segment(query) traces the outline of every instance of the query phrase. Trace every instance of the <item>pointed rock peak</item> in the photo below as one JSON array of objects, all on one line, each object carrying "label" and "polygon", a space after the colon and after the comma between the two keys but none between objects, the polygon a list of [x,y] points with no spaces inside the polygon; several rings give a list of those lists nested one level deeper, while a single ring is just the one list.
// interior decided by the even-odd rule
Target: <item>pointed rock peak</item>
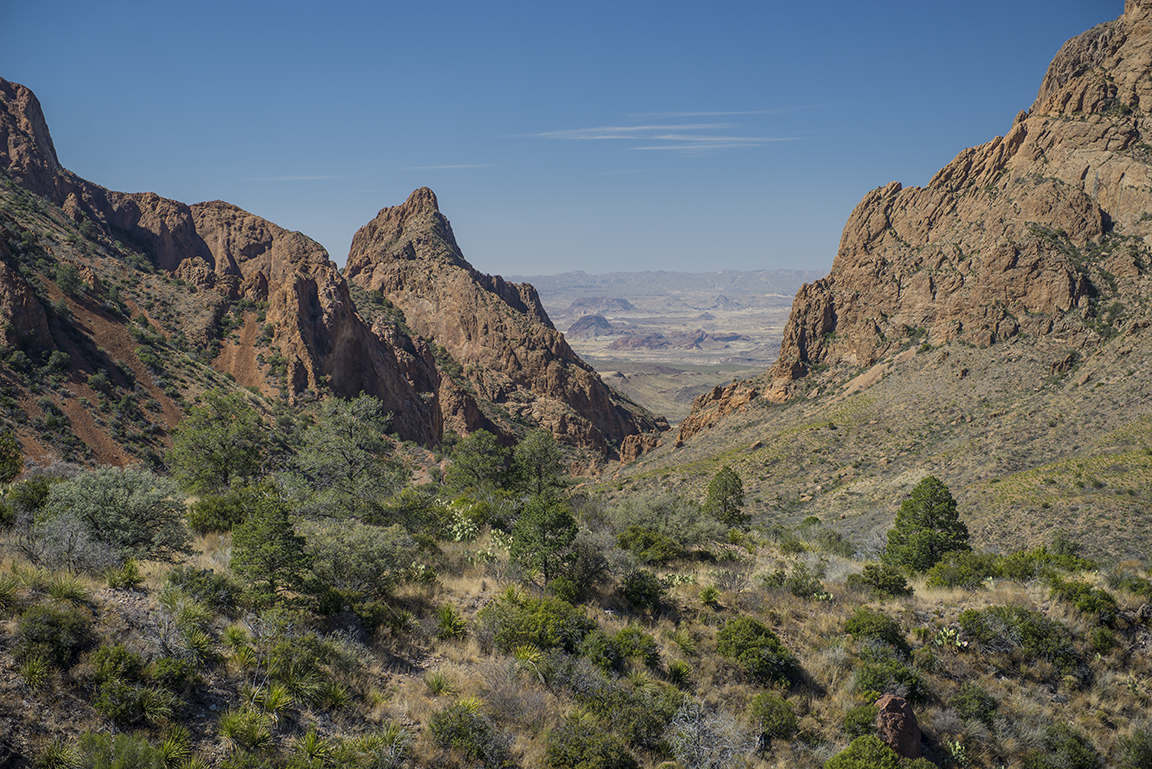
[{"label": "pointed rock peak", "polygon": [[32,91],[23,85],[0,79],[0,169],[5,171],[24,187],[38,194],[48,194],[56,175],[63,173],[63,169],[59,162],[40,103]]},{"label": "pointed rock peak", "polygon": [[421,211],[439,213],[438,202],[435,194],[429,187],[421,187],[411,193],[411,194],[402,206],[414,212]]}]

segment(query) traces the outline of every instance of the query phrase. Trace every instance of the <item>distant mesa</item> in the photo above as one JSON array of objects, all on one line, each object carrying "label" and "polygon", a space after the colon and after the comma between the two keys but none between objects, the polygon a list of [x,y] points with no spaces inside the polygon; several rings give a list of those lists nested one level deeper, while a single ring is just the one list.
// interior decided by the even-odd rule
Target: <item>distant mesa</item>
[{"label": "distant mesa", "polygon": [[662,349],[707,350],[722,349],[732,342],[739,341],[751,341],[746,335],[732,333],[715,335],[699,329],[693,331],[667,335],[656,333],[621,337],[607,346],[611,350],[658,350]]},{"label": "distant mesa", "polygon": [[704,312],[695,317],[695,320],[700,321],[713,321],[717,317],[708,312]]},{"label": "distant mesa", "polygon": [[580,339],[587,339],[614,334],[614,326],[602,315],[594,314],[592,315],[585,315],[571,325],[566,334],[567,338]]},{"label": "distant mesa", "polygon": [[593,297],[583,297],[574,301],[568,308],[566,312],[567,315],[581,315],[596,314],[601,315],[606,313],[621,312],[634,312],[638,309],[626,299],[600,296]]},{"label": "distant mesa", "polygon": [[724,295],[718,295],[713,301],[711,309],[730,310],[739,309],[742,305],[738,302],[731,299]]}]

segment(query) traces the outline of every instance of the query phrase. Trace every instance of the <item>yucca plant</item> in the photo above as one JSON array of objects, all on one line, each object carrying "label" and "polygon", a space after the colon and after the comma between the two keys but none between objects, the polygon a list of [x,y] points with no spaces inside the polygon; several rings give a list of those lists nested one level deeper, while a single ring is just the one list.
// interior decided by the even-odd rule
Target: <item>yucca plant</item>
[{"label": "yucca plant", "polygon": [[166,690],[155,687],[148,686],[139,688],[139,702],[140,712],[144,721],[153,726],[157,726],[171,721],[181,703],[180,699],[174,694]]},{"label": "yucca plant", "polygon": [[379,769],[395,769],[403,764],[411,753],[412,734],[398,724],[388,723],[376,734],[371,736],[372,748],[364,750],[372,755],[373,759],[372,764]]},{"label": "yucca plant", "polygon": [[137,562],[133,559],[129,559],[119,566],[108,569],[104,574],[107,586],[113,589],[133,589],[143,584],[144,579]]},{"label": "yucca plant", "polygon": [[42,657],[34,656],[25,660],[20,664],[19,671],[26,684],[32,689],[40,689],[48,683],[52,674],[52,665]]},{"label": "yucca plant", "polygon": [[18,607],[17,592],[19,585],[19,581],[16,575],[0,575],[0,615],[5,616],[10,616],[15,613]]},{"label": "yucca plant", "polygon": [[467,625],[466,621],[452,605],[446,604],[437,609],[437,618],[438,626],[437,637],[443,640],[453,639],[463,635]]},{"label": "yucca plant", "polygon": [[333,681],[324,681],[319,686],[313,699],[313,704],[322,709],[329,710],[339,710],[347,706],[351,701],[351,694],[345,686]]},{"label": "yucca plant", "polygon": [[678,629],[670,634],[670,638],[687,656],[696,656],[698,649],[697,643],[687,631],[682,629]]},{"label": "yucca plant", "polygon": [[220,735],[235,748],[242,748],[253,750],[263,749],[272,743],[272,736],[269,726],[269,717],[263,713],[248,708],[229,710],[221,716],[218,727]]},{"label": "yucca plant", "polygon": [[34,763],[35,769],[74,769],[79,766],[79,756],[70,743],[61,738],[56,738],[47,743],[36,758]]},{"label": "yucca plant", "polygon": [[246,646],[249,642],[250,638],[246,630],[238,625],[230,625],[224,629],[221,637],[223,642],[226,646],[234,651]]},{"label": "yucca plant", "polygon": [[181,724],[174,724],[167,729],[164,734],[159,746],[163,759],[165,769],[177,769],[187,764],[192,757],[190,732]]},{"label": "yucca plant", "polygon": [[297,754],[305,757],[311,762],[327,762],[332,754],[332,747],[330,743],[319,735],[313,727],[305,734],[294,741],[294,749]]},{"label": "yucca plant", "polygon": [[277,723],[285,713],[293,707],[294,699],[287,687],[278,683],[272,683],[263,691],[261,706],[274,719]]},{"label": "yucca plant", "polygon": [[450,694],[455,692],[456,688],[450,677],[440,670],[429,673],[424,679],[429,692],[434,696],[438,696],[442,694]]},{"label": "yucca plant", "polygon": [[673,660],[668,663],[667,672],[667,676],[669,681],[678,687],[682,687],[689,683],[692,671],[691,667],[687,662],[680,660]]},{"label": "yucca plant", "polygon": [[232,658],[233,662],[240,668],[244,670],[249,670],[255,668],[258,663],[258,655],[252,647],[248,646],[241,646],[234,650]]},{"label": "yucca plant", "polygon": [[65,572],[52,574],[47,580],[46,589],[49,596],[58,601],[79,604],[87,602],[89,598],[88,592],[76,576]]}]

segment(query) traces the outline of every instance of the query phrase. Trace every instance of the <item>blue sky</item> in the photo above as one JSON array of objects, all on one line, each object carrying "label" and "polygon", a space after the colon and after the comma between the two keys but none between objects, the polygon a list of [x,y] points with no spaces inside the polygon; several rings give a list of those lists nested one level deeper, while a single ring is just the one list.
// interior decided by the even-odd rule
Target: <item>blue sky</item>
[{"label": "blue sky", "polygon": [[43,105],[62,164],[109,189],[155,192],[187,203],[221,198],[317,240],[342,264],[356,229],[421,185],[434,189],[465,254],[480,271],[509,275],[614,270],[829,269],[848,213],[867,191],[894,180],[920,186],[962,149],[1007,132],[1017,112],[1030,106],[1049,61],[1066,39],[1123,13],[1123,0],[1016,0],[827,2],[476,2],[171,2],[27,2],[0,2],[0,77],[32,87]]}]

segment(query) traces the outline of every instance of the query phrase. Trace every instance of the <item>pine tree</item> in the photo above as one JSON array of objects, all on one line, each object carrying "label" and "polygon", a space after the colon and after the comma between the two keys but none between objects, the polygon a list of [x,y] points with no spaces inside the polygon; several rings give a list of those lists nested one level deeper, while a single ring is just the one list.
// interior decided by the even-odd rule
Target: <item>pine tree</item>
[{"label": "pine tree", "polygon": [[724,466],[714,477],[709,486],[704,510],[716,520],[727,525],[735,527],[745,527],[749,518],[743,512],[745,497],[742,482],[737,473],[728,466]]},{"label": "pine tree", "polygon": [[513,528],[510,558],[515,562],[525,567],[539,570],[546,584],[557,575],[566,561],[577,532],[577,524],[568,507],[563,502],[548,495],[535,495],[528,502]]},{"label": "pine tree", "polygon": [[888,534],[888,539],[883,558],[886,562],[920,572],[928,570],[950,553],[969,550],[969,533],[965,524],[960,521],[956,502],[945,484],[933,476],[928,476],[913,489],[909,498],[904,501]]},{"label": "pine tree", "polygon": [[231,567],[238,574],[249,579],[261,597],[272,599],[282,590],[300,587],[310,560],[304,549],[305,539],[295,533],[289,515],[289,505],[273,490],[267,490],[248,513],[247,520],[233,528]]}]

